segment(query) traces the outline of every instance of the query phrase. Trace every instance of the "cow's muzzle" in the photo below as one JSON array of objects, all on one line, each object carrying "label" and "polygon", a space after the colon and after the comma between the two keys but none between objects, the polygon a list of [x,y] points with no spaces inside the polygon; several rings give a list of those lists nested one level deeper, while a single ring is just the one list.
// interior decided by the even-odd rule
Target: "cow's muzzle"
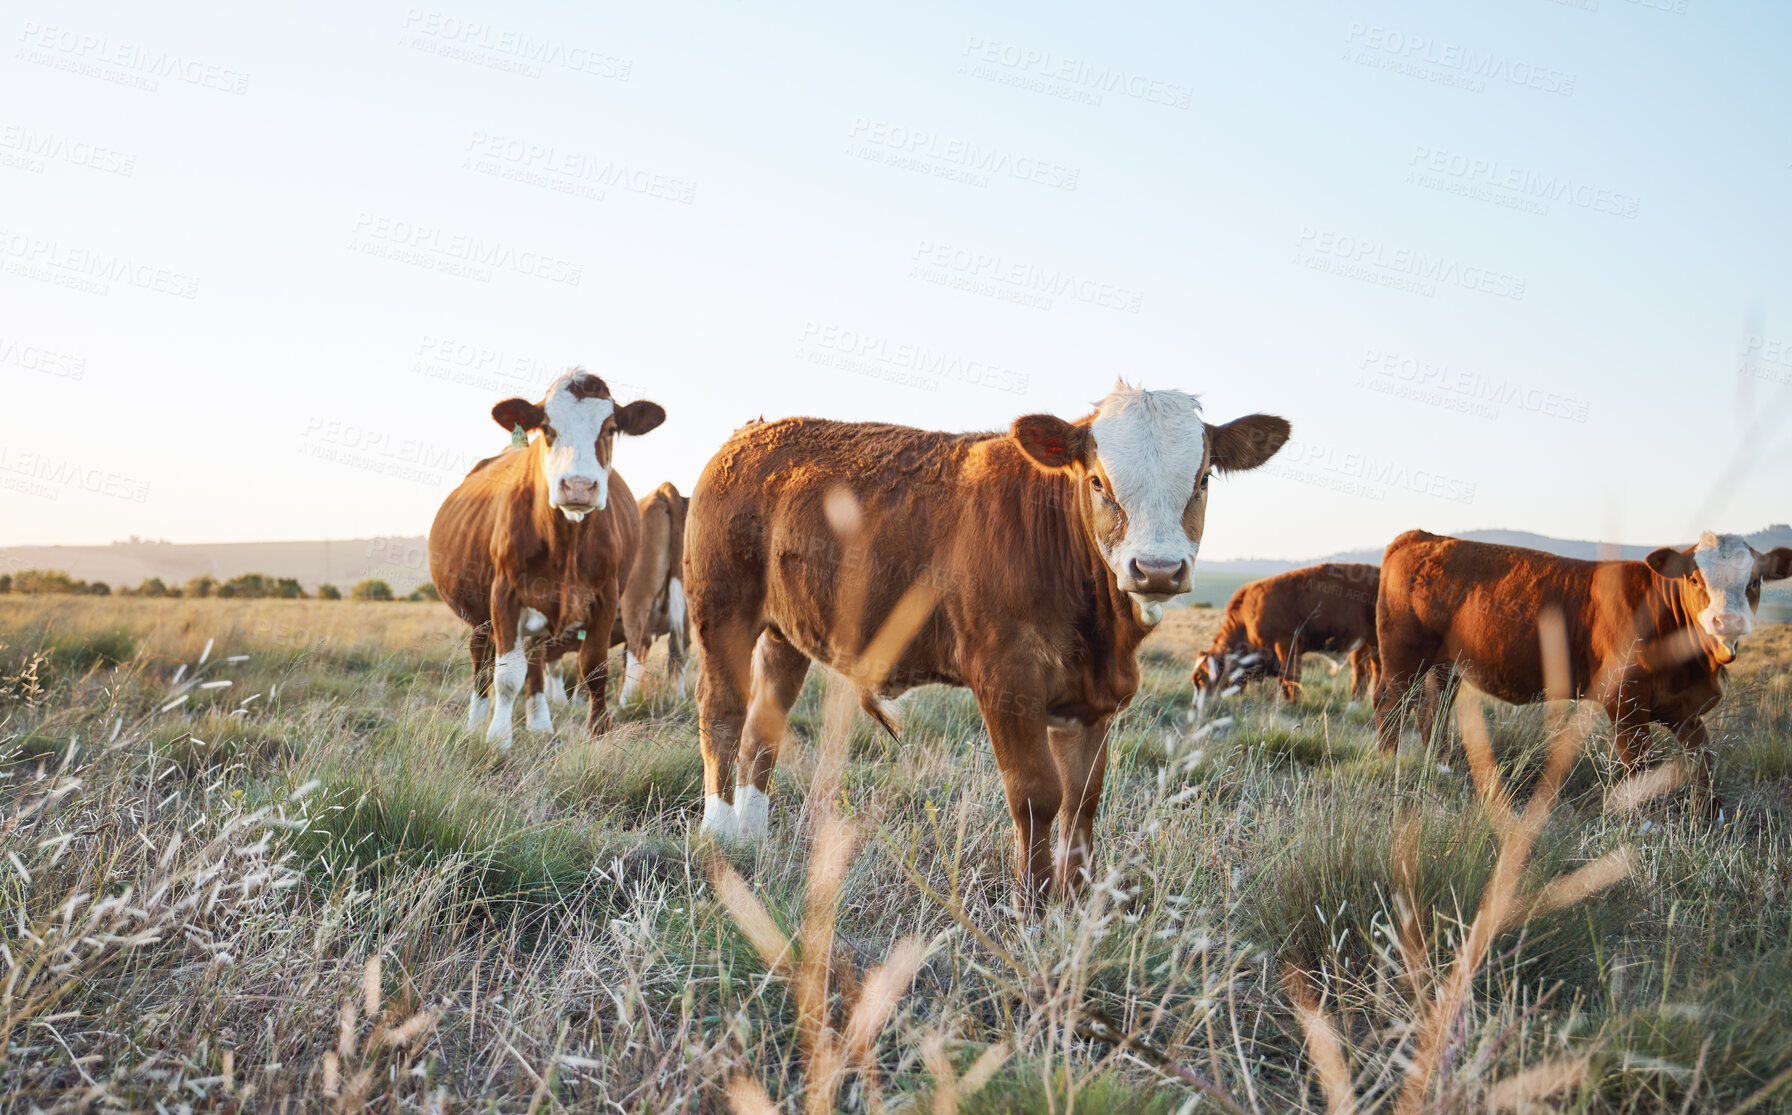
[{"label": "cow's muzzle", "polygon": [[560,481],[560,504],[563,509],[575,511],[589,511],[599,506],[599,481],[579,478],[567,477]]},{"label": "cow's muzzle", "polygon": [[1170,561],[1146,558],[1134,558],[1129,561],[1119,584],[1122,591],[1149,599],[1160,601],[1188,591],[1190,586],[1190,562],[1186,559]]},{"label": "cow's muzzle", "polygon": [[1727,642],[1732,642],[1750,633],[1752,627],[1749,616],[1730,613],[1723,613],[1711,617],[1709,624],[1711,632],[1718,638]]}]

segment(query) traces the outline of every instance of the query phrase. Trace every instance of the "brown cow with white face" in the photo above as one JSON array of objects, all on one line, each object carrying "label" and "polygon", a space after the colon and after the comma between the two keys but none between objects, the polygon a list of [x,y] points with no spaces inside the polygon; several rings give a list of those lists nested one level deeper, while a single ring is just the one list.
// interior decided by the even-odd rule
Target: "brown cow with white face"
[{"label": "brown cow with white face", "polygon": [[[707,465],[692,495],[685,575],[701,658],[698,693],[705,779],[704,829],[722,836],[756,838],[768,827],[766,790],[791,706],[812,660],[850,670],[858,632],[877,631],[909,586],[923,579],[939,590],[938,604],[867,705],[927,682],[966,686],[976,695],[1003,778],[1015,831],[1017,870],[1030,898],[1077,885],[1089,859],[1111,720],[1138,685],[1137,648],[1169,597],[1187,590],[1203,529],[1211,475],[1260,466],[1287,440],[1290,426],[1281,419],[1257,414],[1217,426],[1205,423],[1196,398],[1178,391],[1142,391],[1118,385],[1093,414],[1074,423],[1044,414],[1019,418],[1006,433],[948,434],[890,425],[801,418],[751,424],[734,433]],[[859,521],[849,548],[841,546],[825,508],[845,491]],[[863,586],[864,614],[842,619],[837,611],[852,578]],[[1055,856],[1049,835],[1054,817],[1060,825]]]},{"label": "brown cow with white face", "polygon": [[[505,749],[511,744],[514,700],[528,682],[527,726],[534,731],[551,731],[551,719],[539,669],[529,669],[529,651],[580,629],[609,632],[627,571],[633,566],[639,535],[638,511],[627,485],[611,466],[615,436],[644,434],[664,422],[665,410],[648,400],[618,406],[601,378],[575,369],[552,383],[540,404],[514,397],[497,404],[491,413],[498,426],[538,433],[531,442],[479,463],[441,506],[429,534],[430,574],[443,600],[473,629],[470,641],[475,680],[468,727],[476,731],[490,714],[487,738]],[[590,693],[589,728],[597,732],[607,726],[607,640],[592,638],[580,643],[579,668]],[[488,697],[495,657],[496,704]]]},{"label": "brown cow with white face", "polygon": [[1695,782],[1709,792],[1711,771],[1705,717],[1721,700],[1724,667],[1735,658],[1737,640],[1752,631],[1763,581],[1792,577],[1792,547],[1759,554],[1741,536],[1706,533],[1692,548],[1654,550],[1643,562],[1574,560],[1523,548],[1453,539],[1413,530],[1394,540],[1384,553],[1376,621],[1384,674],[1375,707],[1379,748],[1396,749],[1408,687],[1423,679],[1428,693],[1420,708],[1420,734],[1431,741],[1440,673],[1452,668],[1476,688],[1503,701],[1523,704],[1544,700],[1545,679],[1538,623],[1552,611],[1563,620],[1572,694],[1600,701],[1612,722],[1619,756],[1633,770],[1645,756],[1649,723],[1666,725],[1696,759]]},{"label": "brown cow with white face", "polygon": [[1284,698],[1294,701],[1299,695],[1302,655],[1311,652],[1348,654],[1351,671],[1351,698],[1370,697],[1379,666],[1376,650],[1375,613],[1379,571],[1375,565],[1356,563],[1325,563],[1279,574],[1241,586],[1230,599],[1220,626],[1208,650],[1197,657],[1191,677],[1198,698],[1217,691],[1224,695],[1259,678],[1280,678]]}]

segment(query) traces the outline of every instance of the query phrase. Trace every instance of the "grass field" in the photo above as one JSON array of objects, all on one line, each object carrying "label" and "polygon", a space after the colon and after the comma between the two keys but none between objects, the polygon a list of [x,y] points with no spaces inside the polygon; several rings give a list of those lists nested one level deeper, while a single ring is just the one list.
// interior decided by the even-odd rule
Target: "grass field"
[{"label": "grass field", "polygon": [[1367,713],[1318,667],[1296,706],[1256,693],[1190,713],[1189,660],[1218,619],[1211,609],[1175,610],[1144,646],[1145,685],[1115,729],[1091,895],[1030,924],[1009,908],[1007,808],[974,704],[963,691],[927,690],[902,700],[903,742],[829,713],[826,678],[812,674],[773,786],[772,838],[757,848],[717,850],[694,835],[701,776],[693,705],[658,685],[601,740],[571,730],[496,753],[466,727],[465,632],[440,605],[0,597],[0,1109],[674,1111],[905,1110],[921,1112],[1442,1111],[1792,1111],[1792,628],[1768,627],[1746,642],[1714,730],[1727,822],[1707,825],[1672,794],[1627,809],[1601,720],[1553,795],[1545,761],[1546,709],[1488,708],[1492,753],[1519,802],[1554,802],[1512,821],[1478,792],[1460,744],[1427,758],[1410,735],[1397,761],[1373,753]]}]

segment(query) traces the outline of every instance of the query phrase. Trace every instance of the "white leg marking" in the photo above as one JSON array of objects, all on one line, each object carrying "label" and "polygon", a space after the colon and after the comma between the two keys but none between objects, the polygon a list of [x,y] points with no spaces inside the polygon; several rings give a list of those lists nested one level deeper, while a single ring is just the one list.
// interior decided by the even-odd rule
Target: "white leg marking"
[{"label": "white leg marking", "polygon": [[739,830],[736,815],[732,806],[723,800],[719,794],[706,795],[704,815],[700,830],[723,840],[734,840],[739,838]]},{"label": "white leg marking", "polygon": [[739,839],[754,841],[763,838],[769,829],[769,797],[752,785],[736,786],[735,809]]},{"label": "white leg marking", "polygon": [[685,595],[679,578],[674,577],[669,580],[668,591],[668,629],[674,642],[682,649],[684,640],[684,631],[687,623]]},{"label": "white leg marking", "polygon": [[564,682],[563,664],[556,662],[553,666],[547,669],[544,676],[544,691],[551,706],[564,705],[568,703],[568,699]]},{"label": "white leg marking", "polygon": [[685,699],[687,695],[687,691],[685,675],[685,670],[681,668],[674,674],[674,687],[675,697],[680,700]]},{"label": "white leg marking", "polygon": [[526,716],[525,720],[527,729],[534,732],[547,733],[552,731],[552,721],[546,692],[529,696],[526,700],[525,705]]},{"label": "white leg marking", "polygon": [[495,698],[492,721],[486,739],[505,751],[510,747],[512,739],[512,721],[515,698],[524,686],[527,669],[525,653],[520,645],[498,658],[494,680]]},{"label": "white leg marking", "polygon": [[633,702],[644,672],[644,664],[635,658],[631,651],[625,650],[625,675],[624,684],[619,699],[619,707],[626,707]]},{"label": "white leg marking", "polygon": [[475,695],[470,702],[467,726],[469,731],[477,731],[489,723],[491,712],[491,701],[489,697]]}]

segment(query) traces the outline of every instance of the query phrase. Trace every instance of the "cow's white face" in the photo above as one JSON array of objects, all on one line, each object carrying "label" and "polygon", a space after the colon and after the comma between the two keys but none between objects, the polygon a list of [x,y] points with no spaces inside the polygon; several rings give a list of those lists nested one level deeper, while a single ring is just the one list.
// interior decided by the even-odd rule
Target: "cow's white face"
[{"label": "cow's white face", "polygon": [[539,453],[548,504],[574,522],[607,507],[615,436],[619,433],[637,435],[657,427],[665,418],[664,410],[654,403],[643,400],[619,407],[600,378],[577,369],[554,381],[541,405],[514,398],[500,403],[492,411],[494,419],[508,430],[518,426],[539,433],[530,450]]},{"label": "cow's white face", "polygon": [[1267,415],[1250,415],[1218,427],[1204,422],[1198,399],[1180,391],[1145,391],[1118,384],[1089,419],[1072,425],[1047,414],[1018,418],[1011,432],[1028,456],[1043,468],[1069,470],[1078,486],[1091,538],[1119,588],[1138,601],[1141,616],[1155,617],[1161,602],[1188,590],[1203,533],[1209,480],[1213,472],[1254,469],[1269,459],[1286,441],[1290,431],[1287,421]]},{"label": "cow's white face", "polygon": [[578,397],[567,380],[557,381],[544,400],[546,423],[541,429],[543,470],[550,505],[576,522],[592,510],[603,510],[607,505],[614,433],[615,401],[607,397]]},{"label": "cow's white face", "polygon": [[1763,582],[1792,577],[1792,548],[1778,547],[1765,554],[1755,551],[1741,535],[1705,533],[1690,552],[1664,548],[1650,553],[1645,562],[1664,578],[1686,578],[1702,590],[1702,607],[1696,594],[1686,607],[1699,607],[1694,620],[1706,634],[1733,650],[1737,641],[1753,631]]},{"label": "cow's white face", "polygon": [[[1708,605],[1699,613],[1698,622],[1713,637],[1733,646],[1736,641],[1752,631],[1759,598],[1760,581],[1755,572],[1756,554],[1743,537],[1734,534],[1718,535],[1708,532],[1703,534],[1692,555],[1709,598]],[[1749,599],[1752,586],[1754,599]]]}]

